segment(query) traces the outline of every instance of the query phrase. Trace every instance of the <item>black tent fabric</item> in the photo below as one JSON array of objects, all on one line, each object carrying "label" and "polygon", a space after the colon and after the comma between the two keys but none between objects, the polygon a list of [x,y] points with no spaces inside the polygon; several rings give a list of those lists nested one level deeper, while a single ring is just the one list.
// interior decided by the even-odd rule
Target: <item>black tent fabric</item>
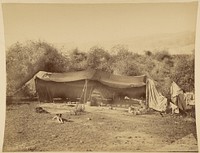
[{"label": "black tent fabric", "polygon": [[[54,98],[81,98],[84,92],[87,100],[89,97],[91,92],[95,89],[99,90],[105,98],[110,98],[114,99],[119,97],[123,99],[126,95],[131,98],[138,98],[145,97],[146,91],[146,75],[140,76],[124,76],[114,75],[106,72],[95,70],[89,70],[85,71],[74,72],[62,73],[57,73],[43,72],[38,73],[41,75],[36,75],[35,80],[36,90],[38,94],[40,101],[47,101],[52,102]],[[86,84],[87,79],[87,90],[83,90]]]},{"label": "black tent fabric", "polygon": [[92,80],[101,82],[101,83],[111,87],[121,88],[136,87],[144,86],[146,81],[146,77],[145,75],[139,76],[125,76],[113,75],[113,74],[97,70],[87,70],[85,71],[72,72],[64,73],[57,73],[43,72],[43,75],[37,76],[39,78],[46,81],[61,82],[70,82],[84,80]]}]

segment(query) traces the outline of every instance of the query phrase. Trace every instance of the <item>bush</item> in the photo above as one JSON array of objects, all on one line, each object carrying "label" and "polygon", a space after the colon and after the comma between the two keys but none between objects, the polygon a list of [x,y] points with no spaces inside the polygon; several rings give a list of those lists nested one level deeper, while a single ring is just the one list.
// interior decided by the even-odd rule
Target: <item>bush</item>
[{"label": "bush", "polygon": [[39,71],[42,70],[52,72],[64,72],[68,70],[69,61],[54,47],[52,45],[45,42],[37,41],[28,41],[24,44],[18,42],[9,47],[7,51],[6,60],[7,82],[7,95],[11,95],[20,88],[29,80]]},{"label": "bush", "polygon": [[194,90],[194,56],[192,55],[179,55],[174,57],[175,64],[173,70],[172,69],[172,74],[171,78],[185,91],[190,92]]},{"label": "bush", "polygon": [[69,56],[70,64],[70,70],[74,71],[78,71],[87,69],[88,64],[87,61],[87,53],[82,52],[77,48],[73,50],[72,51]]},{"label": "bush", "polygon": [[109,72],[112,72],[112,66],[111,68],[112,63],[112,59],[110,58],[112,58],[110,54],[102,48],[100,47],[95,46],[91,48],[88,55],[88,59],[87,62],[88,68],[97,69]]}]

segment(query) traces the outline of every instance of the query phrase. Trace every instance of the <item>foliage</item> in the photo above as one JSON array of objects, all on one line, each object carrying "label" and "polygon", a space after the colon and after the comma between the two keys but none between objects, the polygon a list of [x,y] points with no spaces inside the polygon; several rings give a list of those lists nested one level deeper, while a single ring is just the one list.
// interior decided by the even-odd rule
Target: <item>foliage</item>
[{"label": "foliage", "polygon": [[186,55],[181,55],[183,56],[178,56],[174,57],[176,60],[174,67],[172,71],[172,78],[183,90],[187,92],[189,91],[193,91],[194,89],[194,56],[190,55],[192,56]]},{"label": "foliage", "polygon": [[89,52],[88,57],[87,64],[88,62],[88,68],[97,69],[105,71],[110,72],[112,71],[111,64],[112,63],[111,56],[109,53],[102,48],[97,46],[95,46],[91,48]]},{"label": "foliage", "polygon": [[78,71],[87,69],[87,54],[83,52],[82,52],[77,48],[73,50],[72,51],[69,56],[70,64],[70,69],[73,71]]},{"label": "foliage", "polygon": [[170,59],[171,57],[171,56],[168,52],[167,50],[162,50],[164,51],[158,51],[154,54],[154,58],[158,60],[158,61],[162,61],[166,59]]},{"label": "foliage", "polygon": [[7,95],[11,95],[20,88],[39,71],[42,70],[52,72],[63,72],[67,70],[68,68],[68,62],[65,57],[60,54],[55,47],[45,42],[37,41],[29,41],[24,44],[18,42],[10,47],[7,51],[6,58],[7,83]]}]

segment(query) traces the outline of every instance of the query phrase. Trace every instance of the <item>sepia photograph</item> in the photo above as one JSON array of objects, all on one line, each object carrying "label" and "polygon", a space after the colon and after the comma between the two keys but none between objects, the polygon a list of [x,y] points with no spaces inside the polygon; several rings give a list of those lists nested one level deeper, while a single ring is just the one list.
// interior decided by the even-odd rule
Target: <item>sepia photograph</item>
[{"label": "sepia photograph", "polygon": [[155,2],[149,1],[143,2],[133,1],[116,2],[104,1],[96,3],[84,1],[76,2],[32,3],[24,1],[19,3],[9,2],[1,2],[4,39],[6,76],[5,115],[2,150],[4,152],[198,152],[197,119],[195,75],[195,66],[195,53],[198,6],[198,1],[163,1]]}]

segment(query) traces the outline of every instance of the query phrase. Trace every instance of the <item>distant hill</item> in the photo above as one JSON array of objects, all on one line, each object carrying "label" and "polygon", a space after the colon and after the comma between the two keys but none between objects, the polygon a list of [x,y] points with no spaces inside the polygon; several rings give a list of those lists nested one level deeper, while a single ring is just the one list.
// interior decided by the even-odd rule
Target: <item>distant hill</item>
[{"label": "distant hill", "polygon": [[78,47],[80,50],[87,51],[92,47],[96,45],[100,46],[108,50],[109,50],[114,46],[119,44],[124,45],[128,47],[130,51],[138,53],[144,53],[144,50],[148,50],[154,52],[154,51],[167,50],[172,54],[192,54],[195,47],[195,32],[190,32],[186,31],[188,32],[183,32],[168,34],[162,34],[146,36],[135,37],[118,40],[107,41],[97,42],[91,42],[81,43],[79,44],[74,42],[66,43],[56,43],[55,45],[61,47],[59,46],[64,46],[64,48],[68,49],[72,49]]},{"label": "distant hill", "polygon": [[172,54],[191,54],[195,46],[195,33],[193,32],[182,32],[184,33],[166,34],[156,35],[144,37],[136,38],[137,39],[123,41],[124,45],[126,42],[127,44],[129,47],[129,48],[134,50],[137,52],[142,52],[145,50],[155,51],[158,50],[167,50]]}]

